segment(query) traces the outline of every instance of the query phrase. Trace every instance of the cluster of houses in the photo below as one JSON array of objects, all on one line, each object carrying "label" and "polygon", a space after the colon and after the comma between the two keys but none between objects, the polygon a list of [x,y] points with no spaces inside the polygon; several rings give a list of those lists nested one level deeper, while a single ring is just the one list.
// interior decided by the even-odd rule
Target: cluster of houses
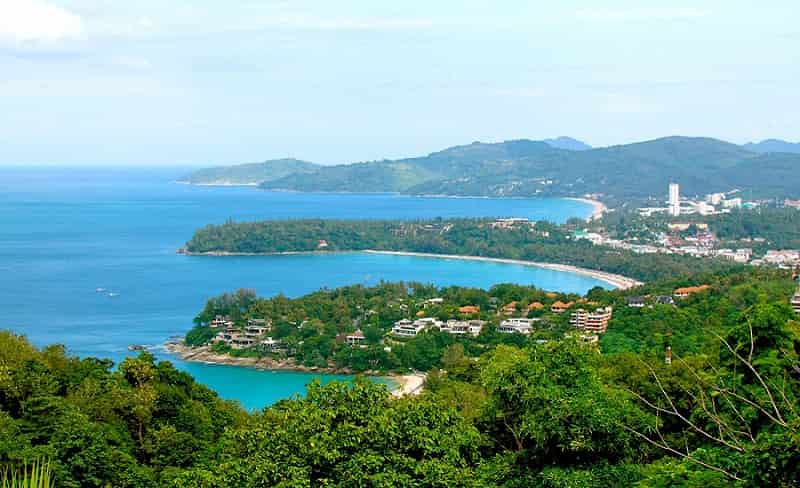
[{"label": "cluster of houses", "polygon": [[[753,249],[748,247],[734,248],[727,248],[717,247],[718,241],[715,235],[707,230],[707,223],[670,223],[669,228],[674,232],[686,230],[691,226],[695,226],[699,230],[695,235],[683,237],[674,234],[670,235],[662,235],[651,243],[640,243],[610,238],[599,233],[579,230],[573,234],[573,239],[585,239],[596,245],[601,245],[616,249],[629,251],[639,254],[676,254],[704,258],[720,258],[743,264],[776,266],[780,268],[789,269],[800,264],[800,250],[787,249],[783,250],[767,250],[765,256],[755,259]],[[764,238],[756,237],[739,240],[760,245],[765,242]]]},{"label": "cluster of houses", "polygon": [[445,322],[434,318],[427,317],[423,317],[415,320],[403,319],[396,322],[392,328],[392,335],[399,337],[413,337],[425,331],[436,329],[440,331],[456,335],[469,335],[475,337],[479,335],[487,322],[480,320],[458,320],[452,319]]},{"label": "cluster of houses", "polygon": [[536,230],[536,223],[527,218],[511,217],[513,218],[499,218],[489,224],[492,229],[512,230],[515,229],[526,229],[538,236],[546,238],[550,235],[548,231],[544,231]]},{"label": "cluster of houses", "polygon": [[261,346],[267,349],[274,349],[278,347],[281,342],[265,336],[271,329],[271,322],[265,319],[248,319],[247,324],[243,329],[237,328],[234,322],[228,317],[217,316],[210,323],[210,327],[222,329],[214,336],[214,341],[223,343],[234,349],[246,349]]},{"label": "cluster of houses", "polygon": [[776,266],[780,268],[789,269],[800,266],[800,250],[769,250],[763,257],[757,260],[754,260],[752,264],[766,264]]},{"label": "cluster of houses", "polygon": [[682,299],[689,297],[690,295],[710,289],[710,286],[706,284],[701,285],[676,288],[672,295],[640,296],[630,296],[626,298],[626,303],[628,307],[637,308],[642,308],[647,306],[651,307],[654,305],[675,305],[675,298]]},{"label": "cluster of houses", "polygon": [[[478,336],[486,326],[486,322],[481,320],[456,320],[452,319],[445,322],[432,317],[420,317],[415,320],[403,319],[396,322],[392,328],[392,335],[401,338],[408,338],[415,337],[422,332],[436,329],[442,332],[458,335]],[[601,334],[605,332],[612,317],[613,307],[601,307],[594,310],[588,310],[581,308],[572,311],[569,324],[590,334]],[[539,317],[511,317],[520,311],[520,304],[516,302],[511,302],[501,308],[500,313],[506,316],[496,327],[497,333],[529,335],[533,332],[535,327],[543,323],[543,319]],[[575,302],[564,302],[556,300],[549,308],[550,312],[557,314],[565,313],[575,307]],[[539,302],[532,302],[524,308],[528,311],[544,310],[545,305]],[[462,314],[473,311],[466,306],[459,309]],[[597,337],[593,337],[591,342],[597,341]],[[473,307],[475,313],[478,307]]]}]

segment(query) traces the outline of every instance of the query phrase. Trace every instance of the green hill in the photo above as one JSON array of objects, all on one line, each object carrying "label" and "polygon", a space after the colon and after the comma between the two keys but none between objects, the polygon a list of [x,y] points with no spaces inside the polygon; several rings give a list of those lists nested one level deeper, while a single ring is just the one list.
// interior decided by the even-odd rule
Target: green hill
[{"label": "green hill", "polygon": [[250,163],[231,166],[216,167],[201,169],[181,177],[178,181],[193,184],[222,185],[254,185],[284,177],[291,174],[314,172],[319,166],[312,163],[289,158],[265,161],[260,163]]},{"label": "green hill", "polygon": [[421,157],[324,166],[293,160],[283,160],[197,171],[183,180],[198,184],[252,184],[258,182],[263,189],[311,192],[393,192],[424,195],[499,196],[575,196],[590,193],[600,193],[617,200],[664,196],[669,182],[680,182],[682,193],[688,195],[743,189],[754,197],[800,197],[800,154],[752,151],[745,147],[715,139],[674,136],[630,144],[580,150],[559,148],[546,141],[514,140],[497,143],[475,143],[453,147]]}]

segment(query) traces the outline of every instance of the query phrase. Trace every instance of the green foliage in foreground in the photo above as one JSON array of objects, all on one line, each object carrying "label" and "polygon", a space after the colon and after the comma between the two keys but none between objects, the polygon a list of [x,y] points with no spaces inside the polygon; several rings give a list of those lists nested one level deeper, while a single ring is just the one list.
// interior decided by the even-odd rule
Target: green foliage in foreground
[{"label": "green foliage in foreground", "polygon": [[49,461],[36,459],[29,467],[26,463],[16,468],[6,467],[0,471],[0,488],[50,488],[53,486],[52,479],[52,472]]},{"label": "green foliage in foreground", "polygon": [[[7,332],[0,333],[0,463],[13,466],[32,459],[49,458],[56,487],[299,487],[326,486],[605,487],[622,486],[791,487],[800,484],[800,376],[800,326],[787,303],[790,282],[784,277],[745,273],[717,277],[711,290],[679,306],[696,314],[701,323],[680,332],[711,336],[695,349],[676,355],[670,366],[650,349],[599,354],[597,350],[568,339],[518,345],[499,345],[475,359],[458,343],[445,348],[440,369],[431,370],[421,396],[393,399],[384,385],[358,380],[351,384],[310,385],[306,397],[286,400],[258,412],[246,413],[164,362],[156,363],[148,353],[123,361],[115,371],[108,361],[68,357],[60,346],[36,349],[23,338]],[[655,323],[641,310],[626,317],[626,324],[636,324],[639,311],[643,325]],[[715,316],[723,301],[730,303],[721,317]]]},{"label": "green foliage in foreground", "polygon": [[198,229],[187,245],[187,250],[194,252],[266,253],[316,251],[321,239],[327,242],[326,250],[341,251],[381,250],[463,255],[524,260],[567,264],[619,274],[645,281],[679,277],[691,277],[701,273],[724,270],[733,266],[727,262],[676,255],[660,254],[642,255],[595,245],[586,240],[571,239],[572,228],[539,221],[533,226],[519,225],[511,229],[493,228],[491,219],[455,219],[408,222],[402,221],[339,221],[309,219],[305,220],[272,221],[211,225]]}]

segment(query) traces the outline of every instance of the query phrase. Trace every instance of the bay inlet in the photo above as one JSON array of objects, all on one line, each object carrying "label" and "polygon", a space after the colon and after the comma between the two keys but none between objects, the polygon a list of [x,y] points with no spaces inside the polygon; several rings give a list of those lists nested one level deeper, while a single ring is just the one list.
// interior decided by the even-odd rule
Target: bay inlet
[{"label": "bay inlet", "polygon": [[268,372],[242,368],[183,362],[166,353],[162,345],[170,336],[183,336],[208,298],[238,288],[253,288],[262,296],[297,296],[326,287],[400,280],[486,288],[504,282],[531,284],[548,289],[582,293],[595,286],[610,286],[600,280],[572,273],[506,263],[432,259],[418,257],[356,253],[312,255],[205,258],[174,254],[198,228],[211,223],[287,218],[336,218],[413,219],[441,217],[517,216],[562,222],[571,217],[588,218],[593,208],[586,203],[563,199],[430,198],[390,195],[268,193],[251,188],[199,187],[169,183],[186,169],[76,168],[1,168],[0,181],[0,304],[8,313],[1,327],[26,335],[37,345],[60,343],[79,356],[109,357],[117,362],[134,353],[127,349],[130,344],[145,344],[161,358],[172,361],[227,398],[239,400],[247,408],[258,408],[303,391],[305,384],[317,375],[324,381],[346,377],[285,372]]}]

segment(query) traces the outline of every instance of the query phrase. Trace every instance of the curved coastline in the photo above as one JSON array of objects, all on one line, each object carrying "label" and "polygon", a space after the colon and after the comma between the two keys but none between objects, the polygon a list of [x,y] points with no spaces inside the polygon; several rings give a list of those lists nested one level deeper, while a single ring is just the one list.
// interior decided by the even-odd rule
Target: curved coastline
[{"label": "curved coastline", "polygon": [[603,214],[608,210],[607,206],[600,201],[587,198],[571,197],[561,197],[568,200],[570,200],[585,203],[592,206],[592,213],[586,220],[590,222],[602,218]]},{"label": "curved coastline", "polygon": [[643,285],[643,282],[622,275],[565,264],[539,262],[505,258],[498,258],[478,256],[426,253],[407,251],[373,250],[333,251],[291,251],[264,253],[231,252],[225,251],[191,252],[184,249],[179,249],[179,253],[189,256],[212,256],[216,257],[235,256],[281,256],[304,255],[323,255],[357,253],[376,254],[443,259],[455,259],[469,261],[477,261],[537,267],[557,271],[577,274],[590,277],[610,284],[618,289],[623,290]]},{"label": "curved coastline", "polygon": [[463,255],[455,255],[399,251],[364,250],[359,252],[374,254],[379,254],[430,258],[449,259],[489,262],[527,266],[531,266],[558,271],[572,273],[590,277],[603,281],[623,290],[638,286],[643,285],[643,282],[621,275],[564,264],[548,263],[502,258],[498,258]]}]

